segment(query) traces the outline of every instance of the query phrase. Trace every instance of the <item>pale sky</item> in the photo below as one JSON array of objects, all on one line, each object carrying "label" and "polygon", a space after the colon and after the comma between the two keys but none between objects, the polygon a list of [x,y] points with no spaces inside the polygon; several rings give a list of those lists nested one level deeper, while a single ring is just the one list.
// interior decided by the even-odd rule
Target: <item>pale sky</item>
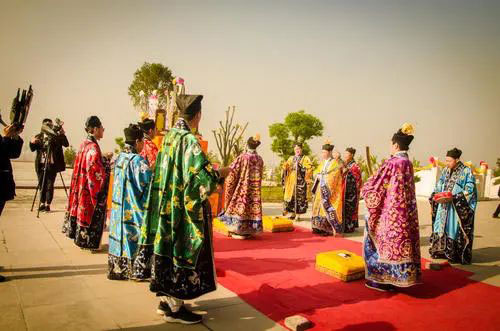
[{"label": "pale sky", "polygon": [[16,89],[32,83],[35,91],[32,109],[24,135],[25,139],[38,132],[42,118],[58,116],[64,120],[70,143],[77,148],[84,137],[83,124],[88,115],[99,115],[106,129],[101,145],[104,152],[114,149],[114,140],[130,122],[138,120],[138,113],[133,107],[127,92],[135,70],[145,62],[160,62],[186,80],[188,93],[204,94],[201,131],[209,141],[209,149],[216,150],[211,130],[215,128],[229,105],[237,105],[236,120],[249,123],[246,137],[261,132],[263,143],[258,150],[269,166],[280,161],[270,150],[269,124],[283,120],[287,113],[303,109],[321,119],[325,126],[325,137],[313,140],[312,146],[317,154],[325,138],[330,138],[340,151],[351,145],[363,153],[366,144],[380,157],[387,157],[390,137],[403,122],[412,122],[417,129],[410,153],[426,163],[431,154],[443,158],[447,150],[455,146],[463,150],[463,160],[494,162],[500,155],[500,1],[304,1],[14,1],[0,0],[0,109],[6,118]]}]

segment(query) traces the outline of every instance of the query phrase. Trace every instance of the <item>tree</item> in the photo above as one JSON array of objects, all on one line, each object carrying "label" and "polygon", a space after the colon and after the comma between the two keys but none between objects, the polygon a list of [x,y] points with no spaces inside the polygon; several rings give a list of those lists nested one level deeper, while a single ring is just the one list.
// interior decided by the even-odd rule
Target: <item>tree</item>
[{"label": "tree", "polygon": [[125,142],[123,137],[116,137],[115,140],[115,142],[118,146],[118,148],[115,148],[114,153],[117,154],[118,154],[123,151],[125,146]]},{"label": "tree", "polygon": [[308,114],[303,110],[299,110],[301,111],[289,113],[285,118],[284,123],[275,123],[269,126],[269,132],[272,139],[271,150],[279,156],[284,161],[294,153],[293,148],[295,143],[303,143],[303,155],[311,155],[311,148],[307,143],[310,139],[323,135],[323,125],[321,121],[313,115]]},{"label": "tree", "polygon": [[132,100],[134,106],[140,109],[141,111],[146,112],[148,107],[148,97],[154,94],[158,95],[159,108],[163,108],[166,104],[168,92],[173,90],[173,86],[172,81],[174,78],[170,69],[167,67],[159,63],[149,63],[145,62],[134,74],[134,78],[128,89],[128,93]]},{"label": "tree", "polygon": [[219,125],[220,127],[216,130],[212,130],[215,139],[221,162],[222,162],[222,166],[228,166],[234,159],[237,155],[235,157],[235,150],[238,150],[239,146],[239,142],[242,138],[245,131],[248,125],[248,121],[245,125],[235,124],[233,120],[235,111],[235,106],[231,107],[228,107],[228,109],[225,113],[225,122],[219,121]]},{"label": "tree", "polygon": [[215,163],[219,164],[221,163],[216,153],[211,150],[210,150],[207,155],[207,159],[213,164]]},{"label": "tree", "polygon": [[69,146],[69,147],[64,150],[64,158],[65,164],[69,167],[73,167],[74,161],[76,158],[76,151],[72,145]]}]

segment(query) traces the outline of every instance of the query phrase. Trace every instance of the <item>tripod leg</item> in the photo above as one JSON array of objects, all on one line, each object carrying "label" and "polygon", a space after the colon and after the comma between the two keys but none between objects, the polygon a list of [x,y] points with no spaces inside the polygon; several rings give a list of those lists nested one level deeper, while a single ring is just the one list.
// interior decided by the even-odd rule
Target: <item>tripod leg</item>
[{"label": "tripod leg", "polygon": [[[40,195],[41,196],[44,190],[45,183],[46,179],[46,175],[48,164],[49,159],[50,155],[50,144],[47,150],[46,158],[43,173],[42,182],[40,192],[41,192]],[[40,210],[40,208],[38,208],[37,214],[37,218],[39,218]]]},{"label": "tripod leg", "polygon": [[63,184],[63,188],[64,187],[67,198],[69,198],[69,197],[66,185],[65,184],[63,177],[60,171],[59,175],[60,173],[60,177]]},{"label": "tripod leg", "polygon": [[32,204],[31,211],[32,213],[34,208],[34,207],[38,192],[40,185],[38,178],[37,179],[37,183],[38,181],[35,193]]}]

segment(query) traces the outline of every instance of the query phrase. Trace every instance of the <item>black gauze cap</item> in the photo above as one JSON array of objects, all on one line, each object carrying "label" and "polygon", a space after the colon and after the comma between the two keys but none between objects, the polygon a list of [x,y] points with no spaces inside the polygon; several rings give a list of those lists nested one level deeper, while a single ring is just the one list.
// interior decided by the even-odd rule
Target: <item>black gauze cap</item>
[{"label": "black gauze cap", "polygon": [[198,113],[201,109],[201,102],[204,96],[200,95],[179,95],[176,99],[176,103],[180,113],[181,118],[184,115],[193,116]]},{"label": "black gauze cap", "polygon": [[447,157],[451,157],[455,159],[459,159],[461,157],[462,153],[462,151],[456,148],[452,148],[454,149],[449,150],[446,155]]},{"label": "black gauze cap", "polygon": [[97,116],[93,115],[88,118],[85,123],[85,127],[86,129],[93,128],[98,128],[102,126],[102,124],[100,120]]},{"label": "black gauze cap", "polygon": [[255,141],[253,137],[251,137],[247,140],[247,144],[250,149],[256,149],[261,143],[260,141],[256,140]]},{"label": "black gauze cap", "polygon": [[155,128],[155,121],[151,119],[146,119],[141,122],[138,123],[139,127],[145,132],[147,132],[150,130]]},{"label": "black gauze cap", "polygon": [[334,149],[334,145],[330,144],[325,144],[322,146],[322,150],[326,150],[326,151],[330,152]]},{"label": "black gauze cap", "polygon": [[128,142],[134,142],[143,138],[144,137],[144,133],[143,132],[139,126],[135,124],[130,124],[129,127],[128,127],[124,129],[125,141]]},{"label": "black gauze cap", "polygon": [[353,155],[354,156],[356,152],[356,149],[352,147],[348,147],[347,149],[346,147],[346,151]]},{"label": "black gauze cap", "polygon": [[401,150],[408,150],[411,143],[413,141],[414,137],[413,135],[408,135],[404,133],[399,128],[398,132],[395,133],[392,138],[393,143],[397,143],[399,146]]}]

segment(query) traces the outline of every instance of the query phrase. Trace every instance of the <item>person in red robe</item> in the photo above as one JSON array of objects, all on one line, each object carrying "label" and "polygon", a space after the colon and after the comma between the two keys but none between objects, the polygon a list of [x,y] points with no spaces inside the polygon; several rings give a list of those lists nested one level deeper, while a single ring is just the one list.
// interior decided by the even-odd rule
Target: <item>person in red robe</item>
[{"label": "person in red robe", "polygon": [[156,128],[155,121],[150,119],[146,119],[138,124],[144,133],[144,146],[140,154],[143,157],[148,161],[150,167],[154,172],[156,159],[158,152],[158,148],[152,140],[156,134]]},{"label": "person in red robe", "polygon": [[104,129],[101,122],[97,116],[92,116],[87,119],[85,129],[88,135],[81,145],[74,164],[68,205],[62,232],[66,234],[69,238],[73,239],[76,245],[83,249],[95,250],[99,249],[105,222],[106,214],[106,200],[108,188],[109,174],[109,162],[102,155],[98,142],[103,137]]},{"label": "person in red robe", "polygon": [[354,232],[357,227],[359,227],[358,220],[358,216],[359,200],[362,183],[361,169],[358,164],[353,160],[356,152],[355,148],[349,147],[346,150],[343,156],[344,161],[343,188],[343,210],[344,232],[347,233]]}]

